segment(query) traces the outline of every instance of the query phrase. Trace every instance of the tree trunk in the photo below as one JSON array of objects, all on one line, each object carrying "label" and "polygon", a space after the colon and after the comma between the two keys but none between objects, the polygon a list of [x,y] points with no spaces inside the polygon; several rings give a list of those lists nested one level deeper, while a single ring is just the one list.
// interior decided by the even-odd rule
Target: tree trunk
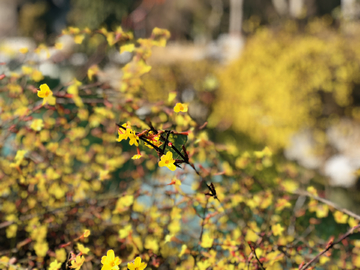
[{"label": "tree trunk", "polygon": [[285,15],[287,15],[288,11],[288,5],[286,0],[272,0],[273,5],[277,13],[282,16]]},{"label": "tree trunk", "polygon": [[341,0],[341,8],[344,19],[348,20],[352,20],[356,18],[359,13],[359,5],[357,5],[356,0]]},{"label": "tree trunk", "polygon": [[0,38],[3,38],[9,36],[16,36],[17,34],[17,0],[0,0]]},{"label": "tree trunk", "polygon": [[303,0],[289,0],[289,12],[291,17],[296,18],[300,18],[303,14],[305,1]]},{"label": "tree trunk", "polygon": [[230,35],[234,35],[241,36],[242,27],[243,13],[243,0],[230,0],[230,22],[229,31]]}]

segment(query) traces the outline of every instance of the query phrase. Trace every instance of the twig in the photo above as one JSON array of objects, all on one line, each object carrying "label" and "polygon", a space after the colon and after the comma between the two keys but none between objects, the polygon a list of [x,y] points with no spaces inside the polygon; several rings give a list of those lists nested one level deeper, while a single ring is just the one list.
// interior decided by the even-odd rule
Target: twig
[{"label": "twig", "polygon": [[262,262],[261,262],[256,254],[255,248],[251,245],[250,244],[249,242],[248,244],[249,246],[252,251],[252,252],[254,255],[259,265],[262,270],[266,270],[265,269]]},{"label": "twig", "polygon": [[321,202],[325,204],[338,210],[339,211],[344,213],[358,220],[360,220],[360,216],[348,210],[349,209],[342,208],[336,204],[328,200],[314,195],[308,192],[300,190],[299,190],[292,193],[296,194],[309,197]]},{"label": "twig", "polygon": [[360,224],[356,226],[351,228],[351,229],[336,241],[334,243],[333,241],[329,242],[325,249],[316,256],[301,268],[300,269],[300,270],[304,270],[310,267],[311,264],[315,262],[324,254],[329,250],[334,247],[334,245],[338,244],[339,243],[354,233],[354,231],[360,228]]},{"label": "twig", "polygon": [[206,212],[208,203],[208,198],[207,198],[204,210],[204,215],[202,219],[201,230],[199,240],[200,238],[200,243],[202,240],[203,230],[204,228],[206,216]]}]

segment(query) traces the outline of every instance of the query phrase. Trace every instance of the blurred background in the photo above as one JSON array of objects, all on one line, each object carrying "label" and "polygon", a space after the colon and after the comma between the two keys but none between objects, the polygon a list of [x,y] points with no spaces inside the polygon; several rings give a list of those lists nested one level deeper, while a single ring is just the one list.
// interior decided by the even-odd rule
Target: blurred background
[{"label": "blurred background", "polygon": [[151,72],[144,77],[145,94],[151,102],[166,100],[169,92],[176,91],[182,101],[190,104],[189,114],[199,123],[209,122],[207,127],[212,140],[226,144],[232,151],[222,154],[227,164],[242,170],[245,151],[262,149],[266,145],[275,153],[278,164],[291,164],[301,171],[299,181],[319,185],[326,190],[324,195],[341,205],[357,212],[360,184],[358,177],[360,165],[360,40],[359,33],[360,1],[352,0],[130,0],[0,0],[0,62],[5,62],[15,70],[23,60],[18,52],[21,47],[34,48],[43,43],[53,45],[60,40],[64,45],[61,56],[54,54],[38,68],[48,80],[53,80],[54,84],[69,82],[73,77],[80,78],[85,76],[87,68],[95,63],[103,67],[104,73],[98,78],[116,87],[119,66],[123,66],[130,59],[114,50],[104,51],[100,42],[95,39],[77,48],[61,33],[68,26],[83,28],[114,30],[119,24],[124,29],[133,32],[136,39],[148,37],[154,27],[167,28],[172,36],[166,48],[155,48],[150,59]]}]

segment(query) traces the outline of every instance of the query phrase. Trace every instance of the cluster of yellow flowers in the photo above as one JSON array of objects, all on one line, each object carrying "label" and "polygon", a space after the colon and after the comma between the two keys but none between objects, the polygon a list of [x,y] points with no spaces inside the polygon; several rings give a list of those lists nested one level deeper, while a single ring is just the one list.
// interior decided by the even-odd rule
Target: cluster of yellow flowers
[{"label": "cluster of yellow flowers", "polygon": [[[102,257],[101,262],[103,265],[101,269],[102,270],[117,270],[119,269],[118,265],[120,265],[122,261],[119,257],[115,257],[114,251],[110,249],[107,253],[107,255]],[[145,262],[141,262],[141,258],[140,257],[136,257],[134,261],[135,262],[131,262],[127,263],[127,268],[130,270],[143,270],[145,269],[147,265]]]},{"label": "cluster of yellow flowers", "polygon": [[[287,163],[273,163],[271,149],[242,153],[232,142],[215,143],[209,140],[209,131],[204,129],[205,125],[196,123],[187,112],[193,109],[186,104],[176,102],[176,93],[169,93],[167,102],[153,104],[144,98],[139,90],[142,83],[139,76],[151,70],[146,61],[152,46],[164,46],[169,35],[165,30],[155,29],[150,39],[140,40],[132,44],[132,36],[118,28],[114,31],[70,28],[63,33],[73,36],[77,44],[101,36],[110,47],[119,46],[120,52],[128,51],[134,56],[130,64],[122,69],[124,75],[119,89],[99,82],[85,83],[97,79],[102,73],[100,66],[90,66],[87,77],[81,82],[73,80],[63,87],[50,88],[45,81],[40,83],[39,90],[31,84],[41,77],[34,70],[24,69],[23,74],[1,76],[0,99],[1,115],[0,150],[5,154],[0,156],[0,215],[5,221],[1,223],[0,233],[11,240],[2,242],[0,249],[0,268],[47,268],[51,270],[63,268],[76,269],[96,267],[105,270],[119,269],[142,270],[148,265],[152,268],[166,267],[179,270],[191,269],[204,270],[211,268],[215,270],[255,268],[280,269],[284,266],[293,270],[319,251],[317,231],[301,237],[303,244],[298,242],[291,229],[302,232],[333,214],[333,222],[355,226],[359,223],[355,218],[320,202],[315,189],[308,189],[307,196],[312,197],[294,214],[293,205],[298,197],[296,193],[300,186],[296,180],[302,177],[297,166]],[[324,257],[319,262],[324,268],[334,266],[345,268],[351,263],[360,268],[359,243],[350,239],[347,248],[338,247],[339,258]],[[134,112],[142,106],[150,106],[151,124],[147,124]],[[110,90],[125,97],[112,103],[105,92]],[[168,171],[156,170],[157,165],[175,171],[170,177]],[[89,99],[82,98],[82,92],[98,97]],[[115,119],[126,122],[117,129]],[[137,148],[137,153],[126,145],[124,141]],[[47,47],[39,46],[36,51],[47,51]],[[210,78],[206,85],[214,86],[214,81]],[[141,141],[147,147],[140,153]],[[181,171],[175,169],[186,164]],[[14,245],[19,252],[13,253]],[[158,155],[147,155],[155,151]],[[350,246],[354,253],[348,253]],[[226,160],[218,152],[224,153]]]},{"label": "cluster of yellow flowers", "polygon": [[214,111],[209,122],[210,126],[221,124],[227,126],[231,124],[236,131],[244,133],[257,142],[263,143],[275,149],[282,148],[288,144],[290,136],[301,129],[307,128],[324,129],[340,116],[342,111],[346,111],[346,117],[353,117],[358,108],[351,96],[353,86],[359,83],[359,64],[360,54],[358,49],[360,40],[356,35],[350,37],[340,31],[332,29],[327,26],[326,21],[317,20],[309,24],[306,32],[286,30],[294,28],[294,22],[288,22],[292,27],[286,27],[281,31],[275,31],[265,28],[259,29],[249,40],[240,58],[219,72],[220,90],[213,106]]}]

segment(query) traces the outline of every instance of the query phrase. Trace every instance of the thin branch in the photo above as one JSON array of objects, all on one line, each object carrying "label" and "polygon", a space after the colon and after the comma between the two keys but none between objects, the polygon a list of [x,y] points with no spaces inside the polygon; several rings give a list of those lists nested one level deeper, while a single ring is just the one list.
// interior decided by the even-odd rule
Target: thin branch
[{"label": "thin branch", "polygon": [[202,237],[205,223],[206,215],[207,207],[208,203],[208,199],[207,197],[205,206],[204,211],[204,215],[202,219],[201,230],[199,239],[201,243],[202,240]]},{"label": "thin branch", "polygon": [[325,204],[338,210],[339,211],[344,213],[358,220],[360,220],[360,216],[352,212],[347,209],[343,208],[332,202],[328,200],[314,195],[308,192],[300,190],[299,190],[292,193],[296,194],[309,197],[321,202]]},{"label": "thin branch", "polygon": [[262,270],[266,270],[265,269],[262,262],[261,262],[256,254],[255,248],[248,243],[249,246],[252,251],[252,252],[254,255],[259,265]]},{"label": "thin branch", "polygon": [[354,231],[360,228],[360,224],[356,226],[351,228],[351,229],[336,241],[334,243],[333,241],[328,244],[325,249],[316,256],[310,261],[301,268],[300,269],[300,270],[304,270],[310,267],[310,265],[317,261],[320,257],[332,248],[337,244],[341,242],[348,237],[354,233]]}]

